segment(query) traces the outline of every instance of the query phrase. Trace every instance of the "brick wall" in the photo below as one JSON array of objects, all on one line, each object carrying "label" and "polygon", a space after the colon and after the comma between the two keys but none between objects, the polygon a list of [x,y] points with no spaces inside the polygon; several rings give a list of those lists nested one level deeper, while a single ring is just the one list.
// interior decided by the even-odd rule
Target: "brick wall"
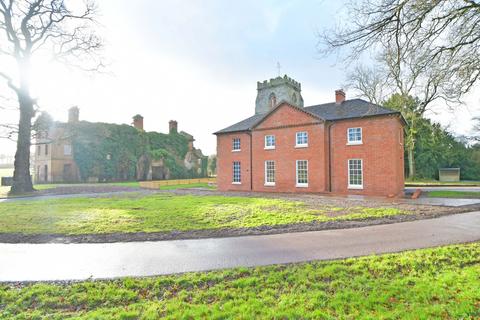
[{"label": "brick wall", "polygon": [[[389,196],[398,196],[402,194],[404,186],[403,139],[403,126],[398,116],[388,116],[338,121],[326,124],[313,116],[289,105],[281,105],[251,132],[251,136],[247,133],[218,134],[217,138],[218,172],[218,186],[220,190],[250,190],[268,192],[328,192],[331,186],[332,193]],[[348,159],[363,159],[363,190],[348,189]],[[296,187],[296,160],[308,160],[308,187]],[[362,127],[362,145],[347,145],[347,129],[353,127]],[[265,186],[265,164],[267,160],[275,160],[275,186]],[[295,148],[296,132],[304,131],[308,133],[308,148]],[[242,184],[233,184],[233,161],[241,161]],[[276,142],[275,149],[265,149],[265,135],[274,135]],[[241,138],[241,152],[232,152],[233,138]],[[250,173],[250,141],[252,141],[252,165]],[[329,158],[329,135],[331,139],[331,162]],[[329,178],[329,163],[331,163],[331,177]]]},{"label": "brick wall", "polygon": [[[322,192],[326,190],[325,144],[324,123],[315,118],[297,109],[286,105],[280,107],[252,131],[253,143],[253,190],[268,192]],[[308,160],[308,187],[296,187],[296,160]],[[275,160],[275,186],[265,186],[265,164],[267,160]],[[296,132],[308,132],[308,147],[296,147]],[[275,149],[265,149],[265,135],[274,135],[276,142]]]},{"label": "brick wall", "polygon": [[[332,192],[337,193],[389,196],[397,196],[403,194],[404,182],[403,128],[398,116],[386,116],[339,121],[335,122],[331,127],[332,175]],[[348,159],[363,159],[363,190],[354,190],[348,189]],[[362,145],[347,145],[347,130],[354,127],[362,127]]]},{"label": "brick wall", "polygon": [[[251,181],[250,177],[251,173],[250,168],[250,135],[247,133],[232,133],[228,134],[222,134],[217,136],[217,182],[219,190],[229,190],[244,191],[251,190]],[[233,178],[233,161],[241,161],[241,184],[232,184]],[[232,151],[233,147],[233,138],[240,138],[241,142],[241,151]]]}]

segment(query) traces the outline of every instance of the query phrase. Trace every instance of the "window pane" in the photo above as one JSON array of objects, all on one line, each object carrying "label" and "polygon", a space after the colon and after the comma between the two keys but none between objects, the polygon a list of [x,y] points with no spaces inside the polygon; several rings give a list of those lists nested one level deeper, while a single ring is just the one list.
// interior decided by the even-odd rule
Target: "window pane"
[{"label": "window pane", "polygon": [[362,132],[361,128],[349,128],[348,131],[348,142],[361,142],[362,140]]},{"label": "window pane", "polygon": [[308,161],[306,160],[297,160],[297,184],[307,184],[308,182]]},{"label": "window pane", "polygon": [[71,145],[64,145],[64,155],[70,155],[72,154],[72,150]]},{"label": "window pane", "polygon": [[265,183],[275,183],[275,162],[273,161],[266,161],[265,164]]},{"label": "window pane", "polygon": [[352,186],[362,186],[363,184],[362,173],[363,175],[363,164],[361,159],[352,159],[348,161],[349,169],[348,167],[349,181],[349,185]]},{"label": "window pane", "polygon": [[296,144],[299,145],[304,145],[308,144],[308,136],[307,132],[297,132],[296,135]]},{"label": "window pane", "polygon": [[233,150],[238,150],[242,149],[239,147],[241,147],[240,142],[240,138],[234,138],[233,141]]},{"label": "window pane", "polygon": [[240,162],[236,161],[234,162],[233,163],[233,182],[241,182],[241,169]]},{"label": "window pane", "polygon": [[275,136],[273,135],[269,135],[265,136],[265,146],[267,147],[271,147],[275,146]]}]

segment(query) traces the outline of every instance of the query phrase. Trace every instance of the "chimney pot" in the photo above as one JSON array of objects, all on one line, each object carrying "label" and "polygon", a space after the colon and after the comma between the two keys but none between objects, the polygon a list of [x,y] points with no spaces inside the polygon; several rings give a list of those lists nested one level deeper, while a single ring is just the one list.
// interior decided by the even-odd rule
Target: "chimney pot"
[{"label": "chimney pot", "polygon": [[68,110],[68,122],[71,123],[75,123],[79,121],[79,108],[77,107],[73,107]]},{"label": "chimney pot", "polygon": [[173,120],[170,120],[169,123],[169,133],[177,133],[178,131],[178,125],[177,121]]},{"label": "chimney pot", "polygon": [[136,129],[144,131],[143,120],[144,118],[140,115],[138,114],[133,117],[133,125]]},{"label": "chimney pot", "polygon": [[345,100],[346,95],[343,89],[340,89],[335,91],[335,102],[336,104],[340,104],[344,102]]}]

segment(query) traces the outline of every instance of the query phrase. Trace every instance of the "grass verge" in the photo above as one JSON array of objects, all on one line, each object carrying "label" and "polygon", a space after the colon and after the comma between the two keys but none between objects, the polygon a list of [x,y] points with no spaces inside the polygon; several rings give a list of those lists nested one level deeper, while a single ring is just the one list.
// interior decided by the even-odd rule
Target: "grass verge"
[{"label": "grass verge", "polygon": [[357,207],[341,208],[325,206],[312,208],[301,202],[276,199],[241,197],[207,196],[160,194],[146,196],[132,194],[106,198],[78,198],[23,201],[0,203],[0,233],[47,234],[64,234],[69,235],[86,234],[146,232],[162,232],[234,228],[247,228],[304,223],[377,218],[410,213],[394,208],[371,208]]},{"label": "grass verge", "polygon": [[459,191],[458,191],[436,190],[438,191],[429,191],[428,193],[428,197],[437,198],[480,198],[480,192]]},{"label": "grass verge", "polygon": [[130,278],[111,281],[91,281],[69,284],[49,284],[41,283],[22,286],[10,285],[0,285],[0,319],[157,319],[161,318],[172,319],[478,319],[480,315],[480,243],[475,243],[353,259],[251,268],[242,268],[219,271],[139,279]]}]

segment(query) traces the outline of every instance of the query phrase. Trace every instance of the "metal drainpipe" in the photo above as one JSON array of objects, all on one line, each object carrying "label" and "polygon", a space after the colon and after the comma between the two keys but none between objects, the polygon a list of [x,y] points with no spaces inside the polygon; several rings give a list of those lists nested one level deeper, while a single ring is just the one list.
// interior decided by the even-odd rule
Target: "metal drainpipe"
[{"label": "metal drainpipe", "polygon": [[252,169],[253,165],[252,160],[253,159],[252,154],[253,146],[252,133],[250,130],[249,134],[250,138],[250,172],[250,190],[253,191],[253,174]]},{"label": "metal drainpipe", "polygon": [[328,161],[328,174],[329,188],[329,192],[332,192],[332,161],[331,142],[331,129],[334,125],[334,123],[330,123],[328,127],[328,150],[329,154]]}]

